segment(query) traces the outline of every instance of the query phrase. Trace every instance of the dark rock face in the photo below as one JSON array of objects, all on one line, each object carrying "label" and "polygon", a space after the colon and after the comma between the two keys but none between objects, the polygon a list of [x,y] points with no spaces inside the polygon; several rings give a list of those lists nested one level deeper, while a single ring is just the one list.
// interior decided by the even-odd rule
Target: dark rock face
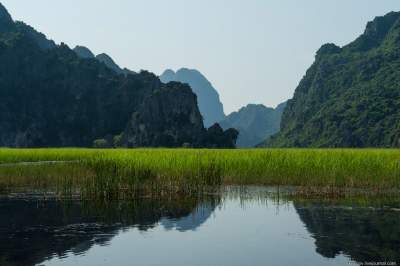
[{"label": "dark rock face", "polygon": [[232,128],[230,128],[225,131],[224,132],[223,128],[217,123],[212,126],[213,127],[208,128],[206,136],[205,144],[203,144],[207,147],[212,148],[234,148],[236,144],[239,133],[236,129]]},{"label": "dark rock face", "polygon": [[73,50],[78,56],[79,57],[85,59],[94,59],[95,57],[95,56],[87,47],[81,46],[76,46]]},{"label": "dark rock face", "polygon": [[124,72],[114,61],[111,57],[104,53],[97,55],[96,58],[98,61],[103,63],[107,66],[113,70],[117,73],[119,74],[123,74]]},{"label": "dark rock face", "polygon": [[28,25],[22,22],[17,22],[16,21],[15,26],[27,36],[35,41],[36,43],[41,49],[46,50],[56,48],[56,44],[52,40],[48,40],[44,34],[36,31],[35,29]]},{"label": "dark rock face", "polygon": [[200,145],[200,140],[205,131],[200,113],[197,107],[196,97],[187,85],[183,89],[181,83],[168,83],[165,87],[157,90],[150,96],[146,99],[137,112],[134,113],[124,134],[125,144],[129,147],[149,146],[154,147],[160,146],[171,147],[180,147],[184,142],[195,146]]},{"label": "dark rock face", "polygon": [[156,90],[151,96],[147,98],[138,111],[134,113],[130,122],[122,137],[124,146],[133,147],[138,147],[142,145],[153,147],[180,147],[183,145],[189,147],[226,147],[231,148],[235,147],[236,140],[237,136],[230,134],[228,130],[224,132],[218,125],[219,132],[214,132],[212,127],[207,132],[202,123],[202,118],[197,106],[197,102],[196,97],[187,84],[182,90],[182,84],[177,82],[169,82],[164,89]]},{"label": "dark rock face", "polygon": [[100,62],[105,64],[105,65],[116,73],[126,75],[131,74],[133,75],[138,73],[135,72],[125,68],[123,69],[118,65],[115,62],[110,56],[104,53],[102,53],[96,56],[87,48],[82,46],[77,46],[73,49],[77,56],[83,59],[95,59]]},{"label": "dark rock face", "polygon": [[263,105],[250,104],[242,108],[237,112],[228,115],[226,119],[220,122],[221,127],[226,129],[230,128],[234,128],[239,131],[239,135],[237,143],[237,147],[253,147],[259,144],[269,137],[279,132],[280,127],[281,117],[286,103],[283,103],[275,109],[266,107]]},{"label": "dark rock face", "polygon": [[10,25],[12,25],[13,21],[11,16],[8,12],[6,8],[0,3],[0,30],[4,30],[4,28]]},{"label": "dark rock face", "polygon": [[[74,51],[64,44],[58,46],[47,40],[44,36],[25,24],[12,22],[0,32],[0,62],[8,62],[0,65],[0,146],[19,147],[57,147],[74,146],[85,147],[92,146],[95,140],[103,139],[112,140],[126,130],[128,122],[132,119],[132,114],[139,114],[143,118],[149,118],[145,132],[133,130],[127,135],[127,139],[136,138],[131,133],[138,135],[134,146],[182,146],[188,139],[193,143],[206,146],[207,133],[203,126],[201,117],[199,113],[195,96],[187,86],[179,83],[165,85],[154,74],[144,71],[138,74],[132,72],[130,75],[119,75],[103,63],[90,59],[93,55],[88,49],[79,48]],[[175,137],[174,141],[158,140],[171,135]],[[106,146],[115,145],[102,141],[95,141]],[[151,136],[155,140],[149,140],[141,136]],[[77,57],[77,50],[82,55]],[[6,17],[2,10],[2,18]],[[152,112],[157,112],[156,117]]]},{"label": "dark rock face", "polygon": [[318,52],[314,63],[307,72],[295,92],[293,99],[289,101],[283,115],[281,131],[269,141],[269,146],[288,147],[393,147],[400,145],[400,88],[400,13],[392,12],[369,23],[364,34],[348,45],[340,48],[332,44],[324,45]]},{"label": "dark rock face", "polygon": [[160,80],[165,83],[172,81],[176,81],[184,83],[189,84],[193,91],[197,96],[200,111],[204,119],[204,123],[206,127],[208,127],[224,119],[225,115],[223,110],[223,106],[221,102],[217,91],[212,85],[199,71],[183,68],[175,72],[171,70],[167,70],[160,76]]},{"label": "dark rock face", "polygon": [[52,41],[47,39],[45,35],[39,32],[38,32],[28,25],[22,22],[16,21],[15,23],[12,18],[8,12],[0,2],[0,38],[4,41],[11,40],[16,37],[14,33],[18,32],[28,37],[36,43],[41,49],[45,50],[55,48],[56,44]]},{"label": "dark rock face", "polygon": [[[346,48],[354,52],[364,52],[372,49],[377,48],[382,45],[386,41],[395,41],[395,43],[399,44],[398,39],[396,40],[396,36],[399,37],[399,23],[398,21],[400,16],[400,12],[392,12],[382,17],[377,17],[372,21],[367,24],[364,34],[357,38],[353,43],[349,44]],[[394,37],[395,39],[389,40]]]}]

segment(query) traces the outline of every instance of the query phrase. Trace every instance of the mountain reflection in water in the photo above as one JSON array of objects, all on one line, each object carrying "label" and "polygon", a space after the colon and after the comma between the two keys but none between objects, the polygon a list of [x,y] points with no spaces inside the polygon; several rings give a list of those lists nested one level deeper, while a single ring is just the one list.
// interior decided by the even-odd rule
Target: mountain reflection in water
[{"label": "mountain reflection in water", "polygon": [[400,262],[400,210],[387,208],[354,208],[350,206],[333,206],[325,204],[294,204],[301,220],[303,221],[313,238],[315,238],[316,251],[323,256],[327,258],[334,258],[340,254],[344,254],[350,257],[355,261],[360,262]]},{"label": "mountain reflection in water", "polygon": [[211,214],[218,202],[218,197],[203,199],[200,203],[199,199],[191,198],[186,198],[179,201],[152,200],[148,199],[131,202],[123,202],[102,204],[74,201],[66,202],[54,201],[0,200],[0,265],[35,265],[55,256],[65,257],[67,252],[71,252],[76,255],[83,254],[89,250],[93,245],[108,245],[111,239],[118,234],[131,227],[135,227],[142,231],[155,227],[160,220],[166,228],[171,229],[173,225],[181,231],[192,230],[201,225]]},{"label": "mountain reflection in water", "polygon": [[[149,234],[154,254],[153,258],[145,257],[136,247],[135,254],[125,253],[121,254],[138,260],[138,265],[185,265],[184,258],[180,261],[175,258],[174,263],[165,261],[160,264],[150,263],[146,260],[156,258],[159,251],[165,248],[157,238],[160,234],[160,229],[164,230],[163,237],[176,233],[189,236],[190,231],[190,241],[194,246],[180,251],[182,255],[192,251],[195,244],[194,235],[201,236],[207,245],[198,247],[198,258],[194,258],[190,265],[201,265],[205,263],[215,265],[241,265],[245,261],[252,262],[252,265],[288,265],[284,263],[298,261],[298,265],[340,265],[345,261],[353,260],[358,262],[373,261],[383,261],[400,262],[400,211],[395,208],[367,207],[354,204],[340,204],[313,202],[301,200],[278,202],[275,197],[260,198],[258,189],[253,198],[248,191],[244,197],[237,193],[233,196],[228,193],[215,194],[197,198],[169,199],[165,200],[144,199],[132,202],[99,203],[72,201],[42,201],[7,199],[0,200],[0,265],[56,265],[73,257],[83,258],[97,247],[105,247],[114,253],[116,236],[128,236],[132,229]],[[136,235],[126,241],[140,247],[140,237]],[[169,245],[178,246],[174,239],[167,239]],[[292,245],[297,245],[302,248],[290,252]],[[210,257],[200,256],[202,248]],[[288,247],[289,252],[283,251],[279,244]],[[236,241],[225,240],[230,234]],[[234,251],[229,253],[219,252],[219,249]],[[68,265],[84,265],[71,261]],[[293,238],[293,234],[303,236]],[[89,265],[98,265],[93,262]]]}]

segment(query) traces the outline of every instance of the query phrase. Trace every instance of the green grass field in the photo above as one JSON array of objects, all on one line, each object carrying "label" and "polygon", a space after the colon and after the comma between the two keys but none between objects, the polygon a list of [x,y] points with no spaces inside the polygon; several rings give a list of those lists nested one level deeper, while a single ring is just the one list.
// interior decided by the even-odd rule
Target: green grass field
[{"label": "green grass field", "polygon": [[25,190],[55,191],[61,193],[80,192],[90,196],[115,197],[130,195],[135,191],[141,190],[161,192],[167,190],[176,192],[182,190],[192,191],[206,186],[235,185],[262,185],[311,187],[323,189],[330,188],[359,188],[377,190],[400,189],[400,150],[370,149],[266,149],[232,150],[152,149],[117,150],[72,149],[0,149],[0,191],[9,192]]}]

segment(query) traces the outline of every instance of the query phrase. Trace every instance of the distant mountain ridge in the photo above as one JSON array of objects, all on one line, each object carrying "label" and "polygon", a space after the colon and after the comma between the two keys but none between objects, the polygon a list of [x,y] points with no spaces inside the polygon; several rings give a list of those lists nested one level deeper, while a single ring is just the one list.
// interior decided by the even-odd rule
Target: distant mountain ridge
[{"label": "distant mountain ridge", "polygon": [[165,83],[175,81],[184,83],[189,84],[195,94],[197,95],[199,108],[204,120],[205,127],[209,127],[225,118],[224,110],[219,95],[217,91],[207,79],[204,75],[197,70],[184,68],[182,68],[175,72],[172,70],[168,69],[160,76],[160,80]]},{"label": "distant mountain ridge", "polygon": [[76,46],[73,50],[80,58],[87,59],[94,59],[95,57],[95,56],[87,47],[81,46]]},{"label": "distant mountain ridge", "polygon": [[373,21],[368,23],[364,33],[353,42],[343,47],[339,47],[333,44],[323,45],[316,54],[315,61],[309,69],[297,88],[293,98],[288,103],[283,115],[281,131],[267,142],[267,146],[283,147],[400,147],[400,12],[392,12],[382,17],[376,17]]},{"label": "distant mountain ridge", "polygon": [[217,122],[223,129],[236,128],[239,132],[239,136],[237,142],[237,147],[254,147],[279,131],[280,127],[281,118],[286,102],[279,105],[276,109],[266,107],[263,105],[250,104],[245,107],[241,108],[238,112],[234,112],[226,117],[223,111],[223,106],[221,102],[217,91],[211,84],[204,75],[197,70],[183,68],[175,72],[172,70],[167,70],[159,77],[162,82],[178,81],[189,84],[194,92],[198,97],[199,108],[204,120],[205,125],[209,126]]},{"label": "distant mountain ridge", "polygon": [[5,7],[0,3],[0,30],[3,30],[8,27],[12,26],[13,22],[11,15],[9,13]]},{"label": "distant mountain ridge", "polygon": [[197,104],[197,98],[189,86],[178,82],[162,83],[156,75],[146,71],[124,75],[120,75],[105,63],[93,58],[87,50],[80,48],[78,52],[86,52],[86,58],[80,57],[64,43],[56,45],[31,27],[21,22],[14,22],[0,2],[0,62],[8,62],[0,65],[0,147],[90,147],[94,144],[98,147],[191,147],[233,148],[238,134],[234,129],[224,131],[217,125],[207,130],[204,126]]},{"label": "distant mountain ridge", "polygon": [[221,128],[236,128],[239,132],[239,136],[237,142],[237,147],[254,147],[264,141],[264,140],[278,132],[280,128],[281,119],[283,111],[286,105],[286,102],[281,104],[276,108],[270,108],[263,105],[250,104],[245,107],[241,108],[238,112],[234,112],[227,116],[227,118],[220,122]]},{"label": "distant mountain ridge", "polygon": [[118,65],[115,62],[110,56],[105,53],[102,53],[95,56],[92,52],[91,50],[86,47],[82,46],[76,46],[73,50],[80,58],[85,59],[95,59],[100,62],[103,63],[118,74],[122,74],[126,75],[131,74],[135,74],[135,72],[125,68],[123,69]]}]

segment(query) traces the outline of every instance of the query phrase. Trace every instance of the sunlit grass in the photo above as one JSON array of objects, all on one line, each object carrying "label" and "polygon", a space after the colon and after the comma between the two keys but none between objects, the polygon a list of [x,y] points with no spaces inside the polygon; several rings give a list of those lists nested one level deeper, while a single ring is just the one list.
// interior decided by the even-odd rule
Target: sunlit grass
[{"label": "sunlit grass", "polygon": [[[6,191],[27,190],[54,190],[61,193],[76,191],[92,197],[128,197],[138,191],[163,193],[166,191],[176,193],[183,191],[196,191],[205,187],[215,187],[221,185],[258,185],[336,188],[363,188],[379,190],[384,189],[400,189],[400,150],[380,149],[264,149],[238,150],[172,149],[97,150],[93,149],[34,149],[30,150],[0,149],[0,190]],[[54,162],[58,163],[20,164],[22,162]]]}]

